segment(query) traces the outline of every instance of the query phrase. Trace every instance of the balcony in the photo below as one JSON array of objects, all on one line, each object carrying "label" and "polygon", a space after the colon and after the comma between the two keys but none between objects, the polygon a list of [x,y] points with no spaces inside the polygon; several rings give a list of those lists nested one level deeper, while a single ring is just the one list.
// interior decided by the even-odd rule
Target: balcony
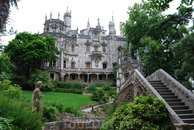
[{"label": "balcony", "polygon": [[113,70],[112,69],[108,69],[96,68],[72,68],[68,69],[63,69],[64,71],[72,73],[78,73],[82,74],[87,73],[113,73]]}]

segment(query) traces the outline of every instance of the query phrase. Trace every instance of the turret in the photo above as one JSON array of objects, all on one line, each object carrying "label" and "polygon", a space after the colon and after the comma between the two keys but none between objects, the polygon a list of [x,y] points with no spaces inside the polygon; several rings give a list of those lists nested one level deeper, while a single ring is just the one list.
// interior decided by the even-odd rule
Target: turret
[{"label": "turret", "polygon": [[64,15],[64,20],[65,28],[65,32],[69,32],[67,31],[71,30],[71,12],[72,11],[68,12],[68,8],[67,6],[67,10],[65,14]]},{"label": "turret", "polygon": [[113,16],[112,17],[112,23],[110,20],[109,25],[109,35],[116,35],[116,29],[115,28]]},{"label": "turret", "polygon": [[100,19],[99,18],[97,19],[98,21],[96,28],[100,28],[101,29],[100,23]]}]

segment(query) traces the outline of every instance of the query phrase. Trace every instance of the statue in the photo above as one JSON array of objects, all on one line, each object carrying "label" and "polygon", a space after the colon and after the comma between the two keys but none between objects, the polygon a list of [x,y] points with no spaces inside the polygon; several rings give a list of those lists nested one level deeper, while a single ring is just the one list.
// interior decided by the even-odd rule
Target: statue
[{"label": "statue", "polygon": [[36,87],[34,91],[33,92],[32,97],[32,101],[33,105],[32,110],[33,113],[37,114],[42,112],[42,107],[41,103],[40,98],[44,97],[44,96],[40,90],[41,87],[42,89],[42,83],[43,82],[39,81],[36,83]]}]

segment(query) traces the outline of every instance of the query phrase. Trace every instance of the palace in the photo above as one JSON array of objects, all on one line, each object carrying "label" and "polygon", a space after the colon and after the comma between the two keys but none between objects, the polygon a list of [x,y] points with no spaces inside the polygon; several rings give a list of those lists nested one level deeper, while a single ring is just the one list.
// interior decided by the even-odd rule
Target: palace
[{"label": "palace", "polygon": [[50,19],[45,18],[44,31],[42,35],[49,35],[54,37],[56,46],[60,52],[60,54],[56,62],[45,63],[43,66],[43,69],[50,72],[51,77],[55,80],[71,82],[80,82],[85,84],[89,84],[91,82],[115,82],[115,77],[113,73],[113,68],[117,65],[118,61],[118,51],[117,49],[119,46],[124,47],[126,44],[126,39],[121,36],[117,36],[114,23],[114,18],[109,24],[109,31],[108,35],[107,32],[100,24],[100,20],[98,19],[96,27],[90,27],[89,19],[86,28],[82,30],[78,34],[78,29],[74,30],[71,29],[71,12],[67,11],[64,15],[64,21],[60,20],[58,14],[58,19],[53,19],[50,13]]}]

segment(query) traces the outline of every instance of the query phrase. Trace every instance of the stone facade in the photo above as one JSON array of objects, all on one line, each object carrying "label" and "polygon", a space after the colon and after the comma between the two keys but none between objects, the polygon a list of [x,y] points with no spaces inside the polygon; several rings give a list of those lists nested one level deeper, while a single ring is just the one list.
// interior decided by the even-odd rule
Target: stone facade
[{"label": "stone facade", "polygon": [[81,30],[79,34],[78,29],[74,30],[71,29],[71,12],[67,11],[64,15],[64,20],[57,19],[53,19],[50,13],[50,19],[45,18],[44,31],[42,35],[49,35],[54,37],[56,47],[59,49],[60,53],[56,62],[46,63],[43,65],[43,69],[50,72],[52,78],[55,80],[71,82],[79,82],[87,84],[91,82],[114,82],[114,78],[113,69],[116,64],[117,64],[118,60],[118,53],[117,49],[119,46],[124,47],[126,44],[126,39],[121,36],[117,36],[114,23],[114,18],[109,24],[109,35],[105,29],[100,25],[100,21],[98,18],[96,27],[90,27],[89,19],[87,24],[86,29]]}]

